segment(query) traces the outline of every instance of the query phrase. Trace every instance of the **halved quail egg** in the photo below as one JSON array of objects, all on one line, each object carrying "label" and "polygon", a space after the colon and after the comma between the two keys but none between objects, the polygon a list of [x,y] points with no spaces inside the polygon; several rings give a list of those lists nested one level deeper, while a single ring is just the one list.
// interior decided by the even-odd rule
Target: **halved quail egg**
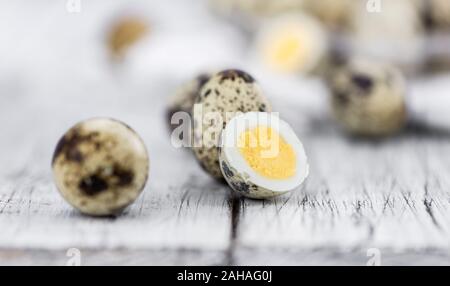
[{"label": "halved quail egg", "polygon": [[222,145],[220,155],[220,166],[225,179],[233,190],[247,197],[259,199],[274,197],[297,189],[305,180],[309,172],[309,167],[303,145],[291,127],[274,113],[258,112],[249,112],[235,117],[228,123],[222,134]]}]

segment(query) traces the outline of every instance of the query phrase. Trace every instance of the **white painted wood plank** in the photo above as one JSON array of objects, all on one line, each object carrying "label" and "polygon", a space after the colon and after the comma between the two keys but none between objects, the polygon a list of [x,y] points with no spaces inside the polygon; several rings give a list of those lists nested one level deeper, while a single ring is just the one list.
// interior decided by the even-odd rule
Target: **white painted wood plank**
[{"label": "white painted wood plank", "polygon": [[[7,132],[12,136],[1,142],[3,157],[12,168],[2,169],[0,173],[0,224],[2,231],[0,238],[0,248],[13,248],[62,249],[71,247],[88,248],[130,248],[163,249],[167,248],[180,249],[195,249],[224,251],[228,248],[230,233],[229,221],[228,188],[213,181],[205,175],[187,151],[173,148],[170,143],[163,112],[164,104],[163,100],[147,100],[144,105],[151,105],[155,113],[142,112],[145,108],[139,109],[139,104],[135,105],[134,112],[128,112],[112,108],[105,102],[101,107],[88,105],[82,108],[75,108],[70,104],[58,103],[58,109],[46,106],[40,106],[36,103],[22,109],[29,116],[29,120],[11,122],[13,127]],[[99,113],[119,118],[137,129],[148,145],[151,163],[149,182],[141,197],[121,216],[115,219],[92,218],[81,215],[67,204],[58,193],[51,178],[50,163],[52,153],[59,136],[77,120],[93,116]],[[0,119],[7,119],[4,112]],[[155,116],[159,110],[161,116]]]},{"label": "white painted wood plank", "polygon": [[[179,266],[200,265],[222,265],[226,259],[226,253],[216,251],[179,249],[155,250],[139,249],[141,250],[124,249],[102,250],[80,249],[80,252],[75,252],[81,256],[79,261],[81,266],[109,265],[114,266],[127,266],[142,265],[157,266],[174,265]],[[45,265],[58,266],[73,265],[75,261],[70,251],[64,250],[38,250],[11,249],[7,250],[0,250],[0,266],[31,265],[36,266]]]},{"label": "white painted wood plank", "polygon": [[[372,266],[374,262],[373,252],[358,248],[343,251],[342,249],[331,248],[309,249],[302,250],[294,249],[259,249],[243,248],[236,252],[235,263],[238,265],[271,265],[282,266],[286,265],[323,266],[332,266],[336,265],[351,266]],[[399,252],[389,249],[385,249],[380,251],[377,263],[382,266],[421,266],[426,265],[437,266],[441,265],[446,266],[450,265],[450,258],[449,253],[441,250],[422,250],[410,249]]]},{"label": "white painted wood plank", "polygon": [[[180,265],[223,265],[224,257],[222,252],[187,250],[131,250],[127,249],[117,250],[89,250],[81,249],[80,261],[82,266],[97,265]],[[259,265],[263,266],[272,265],[349,265],[365,266],[373,256],[365,250],[357,249],[347,251],[331,248],[300,251],[295,249],[284,250],[270,249],[251,249],[245,248],[236,253],[237,265]],[[48,265],[63,266],[72,261],[65,250],[0,250],[0,265]],[[385,266],[394,265],[450,265],[450,256],[446,252],[429,250],[423,251],[411,249],[403,252],[385,251],[381,252],[379,264]]]},{"label": "white painted wood plank", "polygon": [[[311,162],[311,176],[302,190],[271,201],[242,200],[237,206],[240,211],[236,222],[230,215],[228,188],[212,181],[200,170],[189,153],[171,147],[165,127],[163,94],[169,94],[172,83],[165,82],[151,87],[159,91],[159,97],[150,100],[132,85],[128,93],[136,93],[133,103],[128,103],[127,98],[117,97],[114,103],[105,101],[105,96],[89,99],[91,104],[77,103],[77,99],[87,100],[82,96],[65,102],[57,101],[53,105],[39,102],[23,103],[22,109],[24,117],[12,117],[14,112],[8,109],[0,115],[2,120],[12,120],[13,129],[8,130],[9,139],[2,141],[2,156],[11,168],[2,169],[0,189],[0,225],[3,231],[0,237],[0,249],[65,249],[72,247],[95,249],[145,249],[152,251],[191,249],[221,254],[223,263],[265,262],[264,251],[268,248],[283,251],[307,252],[313,249],[324,249],[314,261],[321,262],[333,248],[339,253],[357,249],[361,252],[370,247],[378,247],[386,251],[407,253],[412,249],[433,249],[449,251],[449,209],[450,163],[447,156],[450,147],[447,139],[431,134],[416,134],[409,131],[395,138],[377,142],[349,139],[337,130],[326,114],[323,93],[319,84],[305,82],[309,90],[317,90],[318,98],[312,101],[283,95],[276,102],[279,111],[294,127],[304,142]],[[122,216],[116,219],[98,219],[81,216],[61,199],[52,182],[49,164],[54,145],[60,135],[72,124],[81,118],[90,117],[98,113],[121,118],[137,129],[147,143],[151,159],[151,173],[148,187],[138,201]],[[295,258],[288,260],[275,260],[281,263],[307,263]],[[146,105],[152,104],[153,113],[147,113]],[[255,254],[247,257],[249,247]],[[234,222],[237,231],[230,234]],[[257,261],[250,257],[261,257]]]}]

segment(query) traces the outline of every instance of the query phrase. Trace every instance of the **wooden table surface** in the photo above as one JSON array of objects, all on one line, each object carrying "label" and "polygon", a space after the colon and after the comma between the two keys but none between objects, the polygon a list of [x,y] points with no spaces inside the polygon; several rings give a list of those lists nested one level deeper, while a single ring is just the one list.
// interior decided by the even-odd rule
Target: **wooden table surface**
[{"label": "wooden table surface", "polygon": [[[425,124],[413,124],[397,137],[374,141],[351,138],[342,133],[328,116],[326,91],[318,79],[276,76],[261,72],[250,64],[239,62],[238,67],[249,70],[260,82],[281,117],[290,123],[305,145],[311,168],[309,179],[298,191],[272,200],[260,201],[233,197],[228,187],[212,180],[198,166],[189,150],[176,149],[171,145],[165,114],[167,98],[179,84],[193,75],[187,67],[179,71],[174,63],[161,63],[170,58],[142,60],[142,51],[123,66],[112,66],[105,60],[96,60],[98,54],[87,53],[82,42],[90,37],[71,27],[80,20],[61,15],[59,24],[79,36],[69,41],[76,52],[64,50],[69,44],[61,40],[66,34],[59,30],[55,41],[51,35],[56,23],[50,21],[40,29],[47,31],[42,40],[35,39],[41,46],[20,45],[16,56],[10,57],[1,53],[0,59],[8,64],[0,69],[0,216],[0,265],[67,265],[75,248],[81,252],[81,265],[249,265],[313,265],[317,264],[364,265],[377,254],[382,265],[450,264],[450,76],[442,76],[410,80],[409,102]],[[54,186],[50,166],[51,156],[59,137],[77,121],[95,116],[111,116],[126,122],[139,132],[148,147],[151,163],[148,185],[139,199],[120,216],[113,218],[94,218],[81,215],[64,201]],[[209,67],[235,66],[238,61],[213,62],[208,65],[199,65],[191,70]],[[93,17],[86,6],[86,14],[71,17]],[[33,48],[40,48],[42,53],[33,57]],[[225,56],[221,53],[210,55],[212,59]],[[153,48],[156,55],[164,55],[163,51]],[[58,41],[59,49],[50,47]]]}]

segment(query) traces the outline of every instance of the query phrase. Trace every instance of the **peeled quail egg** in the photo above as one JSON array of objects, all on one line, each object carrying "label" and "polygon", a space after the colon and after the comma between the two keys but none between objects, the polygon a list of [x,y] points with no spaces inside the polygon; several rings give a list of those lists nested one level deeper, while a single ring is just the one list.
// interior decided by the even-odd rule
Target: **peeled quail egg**
[{"label": "peeled quail egg", "polygon": [[247,197],[260,199],[274,197],[297,189],[304,181],[308,175],[309,169],[306,155],[302,144],[295,133],[289,125],[274,114],[262,112],[250,112],[235,117],[228,123],[222,133],[222,145],[220,155],[220,166],[225,179],[233,190]]},{"label": "peeled quail egg", "polygon": [[83,213],[91,215],[112,215],[120,212],[137,198],[144,188],[147,180],[149,165],[148,155],[143,142],[136,132],[122,122],[107,118],[96,118],[81,122],[74,126],[61,138],[55,150],[52,165],[53,173],[57,188],[66,201]]}]

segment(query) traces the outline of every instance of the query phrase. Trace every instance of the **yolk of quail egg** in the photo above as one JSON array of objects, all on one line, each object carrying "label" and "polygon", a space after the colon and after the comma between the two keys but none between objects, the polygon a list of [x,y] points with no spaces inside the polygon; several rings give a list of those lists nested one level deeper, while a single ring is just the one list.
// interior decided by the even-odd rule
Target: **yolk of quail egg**
[{"label": "yolk of quail egg", "polygon": [[[284,179],[292,177],[296,171],[296,156],[292,146],[287,143],[275,130],[266,126],[260,126],[245,131],[240,134],[239,140],[240,152],[252,169],[264,177],[272,179]],[[275,156],[270,156],[271,148],[277,144],[278,146]],[[264,156],[264,154],[269,154],[268,156]]]}]

